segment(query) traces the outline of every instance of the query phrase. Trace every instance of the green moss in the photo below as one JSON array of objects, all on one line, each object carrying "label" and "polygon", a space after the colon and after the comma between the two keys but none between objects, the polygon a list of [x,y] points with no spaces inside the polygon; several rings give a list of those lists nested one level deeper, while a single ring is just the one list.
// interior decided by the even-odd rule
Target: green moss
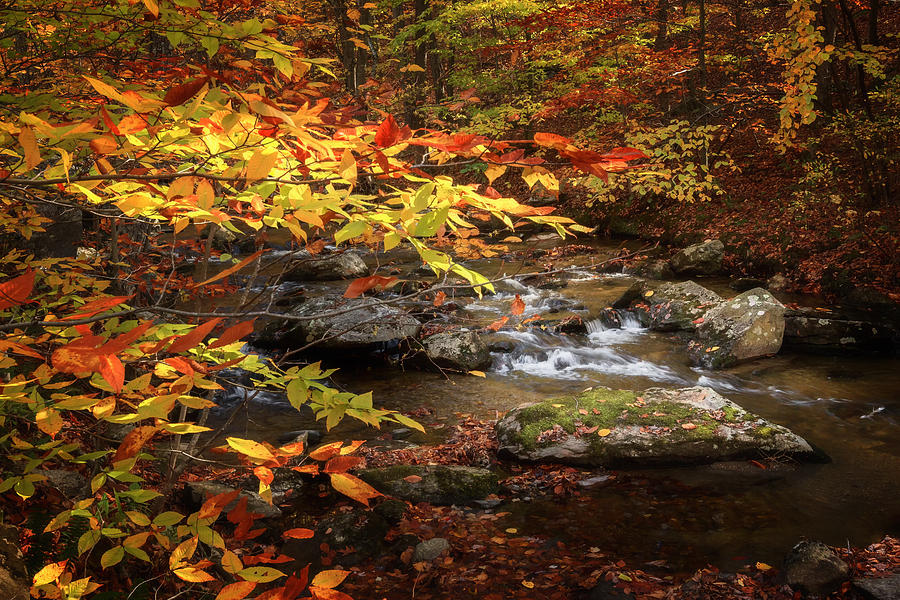
[{"label": "green moss", "polygon": [[[586,428],[611,429],[632,425],[665,428],[671,429],[666,439],[709,440],[716,436],[719,420],[707,411],[676,402],[652,401],[641,405],[635,392],[623,390],[595,389],[579,395],[548,400],[523,409],[517,419],[522,425],[518,441],[527,450],[553,445],[553,441],[537,442],[539,435],[557,425],[569,434],[575,434],[577,422]],[[595,452],[604,453],[605,438],[590,435],[587,439]],[[736,411],[730,407],[725,407],[723,421],[734,422],[738,420]],[[690,422],[698,426],[689,430],[683,429],[681,425]]]},{"label": "green moss", "polygon": [[759,427],[753,430],[753,436],[761,438],[767,437],[771,437],[775,435],[775,431],[772,427],[764,426],[763,427]]}]

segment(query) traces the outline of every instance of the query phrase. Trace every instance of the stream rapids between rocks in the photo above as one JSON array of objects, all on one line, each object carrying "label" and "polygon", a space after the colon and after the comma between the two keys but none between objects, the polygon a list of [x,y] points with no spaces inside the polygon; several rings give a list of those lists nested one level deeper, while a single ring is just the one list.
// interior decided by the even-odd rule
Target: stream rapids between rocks
[{"label": "stream rapids between rocks", "polygon": [[[644,330],[636,319],[624,318],[622,329],[609,329],[593,318],[632,284],[634,278],[615,274],[597,274],[585,268],[559,289],[541,289],[513,281],[500,286],[496,295],[458,300],[464,306],[453,322],[476,330],[507,314],[516,293],[526,302],[525,315],[581,316],[588,324],[588,335],[560,335],[540,330],[503,330],[491,336],[491,343],[504,341],[485,377],[434,373],[388,365],[376,359],[341,365],[334,382],[353,392],[373,391],[376,406],[407,412],[425,408],[428,416],[418,418],[428,433],[403,431],[404,444],[439,443],[464,415],[490,420],[522,403],[576,393],[593,386],[640,390],[649,387],[709,386],[741,406],[804,437],[832,458],[830,463],[797,465],[787,470],[751,468],[732,470],[713,465],[684,468],[661,468],[620,471],[612,484],[582,492],[578,498],[541,497],[505,503],[494,510],[508,512],[507,523],[523,534],[588,544],[617,557],[687,572],[711,564],[727,570],[757,560],[777,565],[793,544],[804,537],[836,545],[866,545],[900,529],[900,360],[894,357],[809,355],[786,352],[721,371],[707,371],[689,366],[682,342],[672,335]],[[231,428],[242,436],[275,442],[291,431],[325,427],[296,411],[280,396],[261,392]],[[373,430],[346,419],[324,439],[368,439],[374,445],[393,444],[391,429]],[[591,256],[566,259],[569,264],[582,265],[614,255],[620,246],[599,246]],[[306,295],[344,291],[346,282],[302,283]],[[495,260],[481,260],[468,265],[486,274],[517,271]],[[726,297],[734,296],[725,279],[703,278],[699,282]],[[402,278],[421,264],[408,258],[393,262]],[[817,299],[778,295],[782,300],[816,306]],[[228,409],[227,397],[219,416]]]}]

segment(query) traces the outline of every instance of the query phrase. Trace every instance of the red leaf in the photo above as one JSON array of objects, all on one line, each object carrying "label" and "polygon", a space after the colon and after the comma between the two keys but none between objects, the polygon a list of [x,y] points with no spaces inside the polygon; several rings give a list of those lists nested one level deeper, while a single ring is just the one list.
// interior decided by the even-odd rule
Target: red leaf
[{"label": "red leaf", "polygon": [[0,310],[14,306],[24,304],[33,290],[35,277],[34,271],[29,267],[24,274],[0,284]]},{"label": "red leaf", "polygon": [[648,157],[645,153],[638,149],[630,147],[616,147],[609,152],[602,155],[604,159],[622,161],[628,161]]},{"label": "red leaf", "polygon": [[203,340],[223,318],[215,318],[198,326],[189,333],[179,337],[166,349],[171,353],[177,353],[185,351],[195,347]]},{"label": "red leaf", "polygon": [[310,585],[309,590],[317,600],[353,600],[353,598],[347,594],[334,589],[324,588]]},{"label": "red leaf", "polygon": [[202,519],[212,518],[213,519],[217,518],[223,509],[240,495],[240,490],[234,490],[230,492],[225,492],[212,496],[205,501],[198,512],[198,517]]},{"label": "red leaf", "polygon": [[240,581],[224,586],[214,600],[241,600],[251,593],[257,585],[257,582],[245,581]]},{"label": "red leaf", "polygon": [[521,315],[524,311],[526,306],[524,301],[520,297],[517,293],[511,307],[511,313],[514,315]]},{"label": "red leaf", "polygon": [[209,77],[202,77],[171,88],[167,92],[163,101],[170,106],[177,106],[183,104],[201,90],[203,86],[207,83]]},{"label": "red leaf", "polygon": [[104,346],[108,352],[114,354],[123,351],[144,334],[153,324],[150,320],[131,330],[112,339]]},{"label": "red leaf", "polygon": [[436,308],[437,307],[441,306],[444,302],[446,298],[446,294],[442,291],[438,291],[435,297],[433,304]]},{"label": "red leaf", "polygon": [[344,294],[345,298],[357,298],[366,292],[376,288],[380,291],[388,288],[395,284],[400,280],[396,277],[387,277],[376,275],[355,279],[348,287]]},{"label": "red leaf", "polygon": [[256,260],[258,256],[262,254],[265,250],[261,250],[252,254],[233,266],[226,269],[209,278],[202,282],[194,284],[191,289],[198,288],[223,278],[239,270],[248,264]]},{"label": "red leaf", "polygon": [[100,110],[101,116],[104,123],[110,131],[115,135],[122,135],[119,129],[107,111],[104,105]]},{"label": "red leaf", "polygon": [[123,304],[133,296],[114,296],[99,299],[88,303],[78,308],[76,312],[61,319],[62,320],[70,320],[91,317],[108,309]]},{"label": "red leaf", "polygon": [[374,141],[377,146],[384,147],[388,147],[393,145],[397,142],[400,135],[400,129],[393,116],[389,114],[381,124],[376,132]]},{"label": "red leaf", "polygon": [[218,340],[209,345],[210,349],[221,347],[235,342],[254,331],[254,320],[239,323],[225,330]]},{"label": "red leaf", "polygon": [[124,437],[112,459],[113,463],[130,458],[136,455],[145,444],[157,433],[158,429],[153,426],[141,426],[131,431]]}]

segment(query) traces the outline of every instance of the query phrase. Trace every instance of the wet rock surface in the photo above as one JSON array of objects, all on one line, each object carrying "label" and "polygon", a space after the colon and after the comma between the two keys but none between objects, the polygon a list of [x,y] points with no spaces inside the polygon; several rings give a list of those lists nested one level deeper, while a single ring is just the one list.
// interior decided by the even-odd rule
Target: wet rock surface
[{"label": "wet rock surface", "polygon": [[724,244],[719,240],[708,240],[689,246],[676,253],[668,262],[675,273],[681,275],[714,275],[721,271],[724,252]]},{"label": "wet rock surface", "polygon": [[482,500],[499,489],[498,477],[489,470],[472,467],[449,465],[396,465],[382,468],[366,469],[359,472],[358,476],[381,492],[409,502],[427,502],[440,505],[467,504],[477,500]]},{"label": "wet rock surface", "polygon": [[689,355],[694,363],[709,369],[723,368],[751,359],[776,354],[781,348],[785,327],[784,306],[767,291],[761,288],[754,288],[719,304],[706,312],[696,331],[696,343],[689,346]]},{"label": "wet rock surface", "polygon": [[461,371],[467,371],[483,369],[489,367],[492,361],[488,347],[477,332],[442,332],[427,337],[421,342],[428,360],[436,366]]},{"label": "wet rock surface", "polygon": [[310,317],[309,320],[272,323],[258,336],[256,342],[265,347],[299,347],[318,340],[317,348],[331,350],[346,350],[371,348],[376,345],[417,335],[421,324],[401,309],[380,303],[375,299],[367,297],[349,299],[334,295],[310,298],[288,313],[295,316]]},{"label": "wet rock surface", "polygon": [[866,597],[872,600],[900,600],[900,573],[886,577],[857,579],[853,581],[854,586],[865,594]]},{"label": "wet rock surface", "polygon": [[284,279],[291,281],[337,280],[350,279],[367,276],[369,272],[369,268],[360,256],[353,252],[344,252],[313,256],[306,253],[298,253],[300,257],[291,264],[284,274]]},{"label": "wet rock surface", "polygon": [[784,561],[784,573],[786,581],[791,587],[800,589],[811,594],[826,595],[837,589],[842,583],[848,579],[850,571],[849,567],[836,553],[823,543],[814,541],[804,541],[794,546]]},{"label": "wet rock surface", "polygon": [[696,464],[772,456],[814,459],[817,454],[804,439],[784,428],[749,412],[705,386],[672,390],[652,388],[639,393],[625,390],[596,389],[574,396],[553,399],[515,409],[497,424],[500,453],[515,459],[532,462],[551,462],[587,466],[632,466]]},{"label": "wet rock surface", "polygon": [[785,319],[784,346],[792,349],[824,353],[863,352],[890,352],[896,349],[900,333],[887,323],[868,320],[855,319],[839,312],[825,312],[811,308],[800,308],[786,311]]},{"label": "wet rock surface", "polygon": [[615,309],[630,308],[642,314],[642,318],[652,330],[662,331],[694,330],[694,320],[701,317],[713,306],[723,301],[721,296],[692,281],[662,284],[639,280],[628,289],[611,305]]}]

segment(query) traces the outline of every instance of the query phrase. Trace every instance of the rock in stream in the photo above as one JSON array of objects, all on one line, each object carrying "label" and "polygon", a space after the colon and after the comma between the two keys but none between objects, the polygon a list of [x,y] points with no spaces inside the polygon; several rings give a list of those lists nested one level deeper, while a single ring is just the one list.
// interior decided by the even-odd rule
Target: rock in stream
[{"label": "rock in stream", "polygon": [[515,459],[532,462],[554,462],[583,466],[629,466],[701,464],[721,461],[779,456],[800,459],[820,458],[804,438],[745,410],[706,386],[670,390],[653,388],[640,392],[595,388],[579,395],[552,399],[515,408],[497,426],[500,452]]}]

